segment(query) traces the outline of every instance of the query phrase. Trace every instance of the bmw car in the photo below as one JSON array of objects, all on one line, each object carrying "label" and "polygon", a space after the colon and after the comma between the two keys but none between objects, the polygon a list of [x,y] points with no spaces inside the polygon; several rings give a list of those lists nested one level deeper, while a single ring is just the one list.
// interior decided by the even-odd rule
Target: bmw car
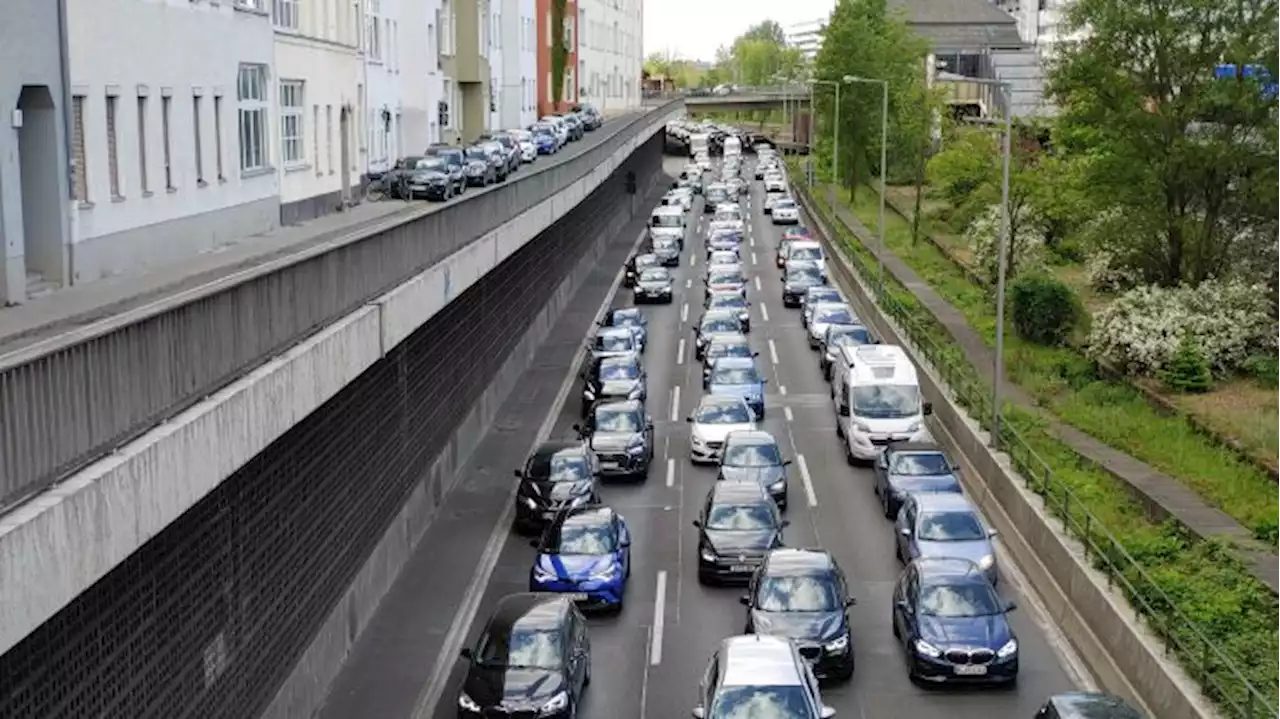
[{"label": "bmw car", "polygon": [[873,464],[874,481],[873,488],[880,500],[884,516],[895,520],[908,493],[931,492],[960,493],[962,489],[958,476],[958,469],[941,449],[930,443],[907,442],[888,445]]},{"label": "bmw car", "polygon": [[647,478],[654,455],[654,424],[646,412],[644,403],[639,400],[600,402],[589,411],[585,427],[581,428],[597,458],[601,475],[605,477],[622,477],[643,480]]},{"label": "bmw car", "polygon": [[673,300],[673,278],[670,271],[665,267],[652,267],[639,271],[633,290],[633,297],[637,303],[661,303],[670,304]]},{"label": "bmw car", "polygon": [[1019,645],[1007,615],[1017,607],[1014,603],[1002,600],[979,567],[967,559],[951,558],[928,558],[912,561],[897,580],[893,594],[892,630],[906,656],[909,676],[916,681],[934,683],[1013,683],[1019,671]]},{"label": "bmw car", "polygon": [[560,516],[550,525],[541,537],[530,542],[537,552],[530,575],[529,590],[533,592],[552,592],[566,594],[585,609],[622,608],[631,566],[630,554],[631,536],[624,518],[608,507],[601,506],[575,510]]},{"label": "bmw car", "polygon": [[716,482],[708,493],[698,518],[692,522],[699,531],[698,550],[698,576],[700,582],[746,582],[751,578],[769,550],[783,546],[783,531],[788,524],[764,488],[752,483]]},{"label": "bmw car", "polygon": [[707,378],[706,388],[709,394],[739,397],[745,401],[752,410],[757,418],[763,418],[765,414],[764,389],[767,379],[761,376],[754,359],[725,357],[715,361]]},{"label": "bmw car", "polygon": [[608,311],[604,317],[602,326],[630,328],[641,346],[642,353],[647,342],[647,331],[648,323],[643,311],[635,307],[620,307]]},{"label": "bmw car", "polygon": [[584,377],[584,388],[582,394],[582,416],[586,417],[595,404],[602,401],[645,400],[647,396],[646,375],[637,355],[603,357],[587,365]]},{"label": "bmw car", "polygon": [[708,345],[719,336],[743,334],[743,327],[737,311],[733,310],[710,310],[705,312],[698,323],[693,329],[695,336],[695,357],[701,360]]},{"label": "bmw car", "polygon": [[526,461],[524,467],[513,472],[520,481],[517,491],[515,524],[520,531],[539,531],[560,512],[598,503],[599,497],[596,482],[599,471],[594,455],[581,440],[547,441],[538,446]]},{"label": "bmw car", "polygon": [[747,291],[747,277],[745,271],[740,267],[721,266],[709,270],[705,279],[705,291],[706,295],[719,291],[734,291],[745,296]]},{"label": "bmw car", "polygon": [[855,664],[848,609],[857,602],[850,594],[846,577],[830,553],[824,550],[783,548],[772,550],[767,554],[759,571],[752,579],[749,590],[739,601],[747,608],[746,633],[784,637],[796,643],[802,656],[809,660],[817,678],[847,680],[853,675]]},{"label": "bmw car", "polygon": [[703,365],[702,372],[704,386],[714,361],[722,357],[740,357],[747,358],[759,356],[757,352],[752,349],[746,336],[740,333],[716,335],[703,350],[702,361]]},{"label": "bmw car", "polygon": [[995,530],[987,528],[977,510],[964,495],[956,493],[921,493],[908,496],[895,522],[895,553],[900,561],[908,562],[921,557],[951,557],[967,559],[974,562],[984,573],[993,586],[998,585],[998,572],[992,539],[996,536]]},{"label": "bmw car", "polygon": [[706,297],[704,304],[704,309],[709,311],[716,310],[723,310],[734,311],[738,313],[738,317],[744,333],[750,333],[750,315],[749,311],[750,303],[744,296],[736,292],[714,292]]},{"label": "bmw car", "polygon": [[437,157],[410,157],[403,160],[404,168],[400,170],[406,181],[410,195],[414,197],[423,196],[430,200],[448,201],[461,192],[452,178],[447,160]]},{"label": "bmw car", "polygon": [[608,356],[621,356],[640,353],[640,345],[634,334],[629,328],[621,327],[606,327],[599,330],[588,346],[593,360]]},{"label": "bmw car", "polygon": [[629,288],[633,288],[637,280],[639,273],[645,269],[652,267],[661,267],[661,262],[657,257],[651,253],[642,253],[630,258],[626,264],[624,275],[624,285]]},{"label": "bmw car", "polygon": [[730,431],[726,436],[720,460],[718,479],[724,481],[740,481],[753,482],[765,488],[780,509],[785,510],[788,502],[788,478],[786,469],[792,461],[783,459],[781,450],[775,438],[767,432],[756,430]]}]

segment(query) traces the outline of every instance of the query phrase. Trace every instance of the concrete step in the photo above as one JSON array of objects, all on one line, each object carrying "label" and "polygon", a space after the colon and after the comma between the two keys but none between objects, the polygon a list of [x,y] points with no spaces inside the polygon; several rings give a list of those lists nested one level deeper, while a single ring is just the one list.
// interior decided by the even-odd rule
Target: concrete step
[{"label": "concrete step", "polygon": [[26,292],[28,300],[33,299],[47,295],[53,292],[59,288],[59,283],[45,279],[41,274],[29,272],[26,278]]}]

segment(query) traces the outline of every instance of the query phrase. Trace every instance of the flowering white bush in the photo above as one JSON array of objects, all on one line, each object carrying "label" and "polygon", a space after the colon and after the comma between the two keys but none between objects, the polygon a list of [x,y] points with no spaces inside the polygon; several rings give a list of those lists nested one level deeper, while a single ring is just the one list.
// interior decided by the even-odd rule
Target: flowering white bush
[{"label": "flowering white bush", "polygon": [[[1025,203],[1014,209],[1011,221],[1012,232],[1009,245],[1008,272],[1012,275],[1040,264],[1043,256],[1045,238],[1030,206]],[[1001,210],[999,205],[991,205],[971,222],[965,236],[970,246],[976,271],[994,284],[998,273]]]},{"label": "flowering white bush", "polygon": [[1089,256],[1086,263],[1086,278],[1091,288],[1098,291],[1112,293],[1124,291],[1137,285],[1141,279],[1140,273],[1131,268],[1123,266],[1112,252],[1105,250],[1097,250]]},{"label": "flowering white bush", "polygon": [[1176,351],[1184,335],[1189,335],[1197,341],[1215,374],[1223,376],[1240,370],[1248,357],[1261,353],[1275,354],[1277,346],[1277,328],[1268,311],[1268,296],[1266,286],[1249,284],[1239,281],[1208,281],[1197,287],[1162,288],[1155,286],[1142,286],[1126,292],[1108,307],[1094,316],[1089,341],[1089,355],[1129,373],[1151,375],[1163,368]]}]

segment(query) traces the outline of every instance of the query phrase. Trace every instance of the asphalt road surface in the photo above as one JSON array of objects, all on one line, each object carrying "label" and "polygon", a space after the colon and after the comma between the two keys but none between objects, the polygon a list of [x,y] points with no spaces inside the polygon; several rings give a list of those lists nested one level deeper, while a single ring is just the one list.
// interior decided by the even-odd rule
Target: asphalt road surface
[{"label": "asphalt road surface", "polygon": [[[751,279],[751,340],[767,378],[766,417],[760,425],[776,437],[792,464],[787,546],[821,546],[832,552],[847,574],[858,603],[850,612],[858,668],[851,682],[823,687],[823,699],[843,717],[862,719],[978,719],[1032,717],[1048,695],[1089,684],[1063,638],[1032,597],[1019,589],[1024,583],[1006,554],[996,549],[1004,572],[999,592],[1020,604],[1011,619],[1020,641],[1021,675],[1015,688],[919,688],[908,680],[900,650],[890,630],[890,595],[900,567],[893,554],[891,523],[880,514],[869,468],[848,466],[837,438],[828,392],[796,311],[782,308],[774,251],[782,232],[762,213],[763,190],[751,177],[749,157],[743,174],[750,182],[750,228],[741,252]],[[591,618],[592,683],[586,692],[580,716],[595,719],[660,719],[689,716],[707,660],[722,638],[742,632],[745,610],[737,601],[743,589],[702,586],[696,576],[697,530],[690,524],[715,477],[715,469],[690,464],[687,416],[701,397],[700,366],[694,357],[692,328],[701,314],[704,233],[700,204],[695,205],[671,305],[646,305],[650,334],[644,358],[648,376],[648,410],[655,422],[656,456],[648,482],[604,485],[603,500],[625,516],[633,535],[632,572],[622,613]],[[490,561],[465,562],[465,575],[413,579],[411,566],[369,637],[362,638],[356,667],[345,671],[322,717],[374,717],[454,718],[464,664],[451,660],[461,642],[470,647],[496,601],[505,594],[526,591],[532,554],[528,538],[496,528]],[[581,386],[564,384],[564,364],[557,373],[546,372],[541,394],[560,393],[553,417],[538,418],[552,437],[570,436],[577,417]],[[442,634],[451,629],[428,662],[426,643],[407,640],[418,628]],[[428,595],[436,584],[473,590],[451,603]],[[522,456],[530,447],[527,436],[501,448],[503,456]],[[611,295],[613,306],[631,305],[630,291],[621,288]],[[669,158],[665,169],[675,175],[684,161]],[[471,525],[472,538],[494,527]],[[434,552],[427,539],[417,554]],[[510,466],[492,470],[510,478]]]}]

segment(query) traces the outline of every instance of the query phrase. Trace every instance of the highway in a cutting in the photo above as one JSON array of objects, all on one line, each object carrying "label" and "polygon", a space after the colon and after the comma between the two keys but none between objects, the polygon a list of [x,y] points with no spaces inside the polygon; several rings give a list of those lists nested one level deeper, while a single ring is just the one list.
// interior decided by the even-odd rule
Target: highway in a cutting
[{"label": "highway in a cutting", "polygon": [[[858,603],[850,612],[858,668],[851,682],[823,687],[824,700],[842,716],[860,719],[1010,719],[1033,716],[1048,695],[1087,684],[1062,637],[1010,567],[1008,554],[996,550],[1004,571],[999,592],[1020,605],[1010,618],[1020,640],[1021,676],[1014,688],[921,688],[908,681],[900,650],[890,630],[890,594],[901,567],[893,555],[891,523],[883,517],[872,491],[870,468],[848,466],[834,432],[834,417],[815,353],[808,348],[798,311],[782,308],[780,275],[772,260],[781,232],[762,212],[763,192],[758,182],[750,181],[750,231],[741,251],[750,277],[751,334],[760,367],[769,379],[763,428],[776,436],[792,463],[787,546],[821,546],[832,552],[847,574]],[[581,716],[596,719],[660,719],[689,716],[708,657],[724,637],[741,633],[745,621],[739,588],[701,586],[696,577],[697,533],[691,523],[715,476],[715,469],[694,466],[689,460],[689,430],[685,418],[701,397],[700,367],[693,353],[693,327],[701,313],[704,225],[700,201],[689,215],[692,219],[671,305],[646,305],[650,340],[643,357],[648,377],[648,409],[655,423],[656,457],[647,483],[605,484],[602,498],[625,517],[633,533],[633,570],[622,613],[591,618],[592,682],[585,695]],[[469,646],[500,596],[526,590],[533,553],[525,536],[507,536],[465,637]],[[416,716],[456,717],[455,701],[465,666],[457,662],[433,707],[418,705]],[[581,386],[575,384],[555,417],[551,437],[570,437],[577,416]],[[613,306],[630,306],[631,292],[618,289]],[[666,171],[676,174],[684,161],[668,158]],[[749,158],[743,176],[751,179]]]}]

